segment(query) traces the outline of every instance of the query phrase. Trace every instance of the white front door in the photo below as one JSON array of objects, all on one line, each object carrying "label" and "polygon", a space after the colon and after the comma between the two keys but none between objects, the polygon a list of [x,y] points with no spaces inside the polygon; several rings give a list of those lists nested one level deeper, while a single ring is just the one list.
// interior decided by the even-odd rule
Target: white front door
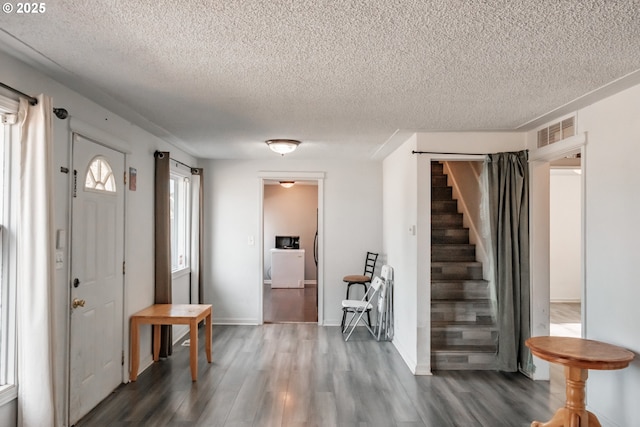
[{"label": "white front door", "polygon": [[74,177],[72,211],[72,253],[70,347],[70,381],[69,419],[71,426],[93,408],[122,382],[123,328],[123,316],[124,208],[124,187],[123,180],[125,163],[124,154],[100,145],[74,134],[73,149],[73,159]]}]

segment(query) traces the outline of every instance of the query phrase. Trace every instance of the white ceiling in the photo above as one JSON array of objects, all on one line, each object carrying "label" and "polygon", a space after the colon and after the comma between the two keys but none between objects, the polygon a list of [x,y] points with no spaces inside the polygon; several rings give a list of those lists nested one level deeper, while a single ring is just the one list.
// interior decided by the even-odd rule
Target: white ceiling
[{"label": "white ceiling", "polygon": [[415,131],[519,130],[532,128],[553,117],[640,82],[640,4],[638,0],[370,0],[198,0],[91,0],[48,0],[43,15],[0,14],[0,48],[40,68],[58,80],[144,128],[202,158],[265,158],[273,156],[263,141],[272,138],[294,138],[304,141],[292,158],[344,157],[356,159],[378,157],[401,135]]}]

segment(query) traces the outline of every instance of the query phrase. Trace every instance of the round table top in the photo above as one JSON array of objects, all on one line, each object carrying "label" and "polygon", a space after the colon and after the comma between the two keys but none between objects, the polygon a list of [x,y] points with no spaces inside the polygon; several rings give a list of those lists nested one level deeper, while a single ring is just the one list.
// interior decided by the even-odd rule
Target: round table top
[{"label": "round table top", "polygon": [[525,343],[530,349],[533,354],[543,359],[548,361],[578,368],[603,370],[618,369],[627,367],[634,357],[634,353],[621,347],[598,341],[579,338],[550,336],[540,336],[527,339]]}]

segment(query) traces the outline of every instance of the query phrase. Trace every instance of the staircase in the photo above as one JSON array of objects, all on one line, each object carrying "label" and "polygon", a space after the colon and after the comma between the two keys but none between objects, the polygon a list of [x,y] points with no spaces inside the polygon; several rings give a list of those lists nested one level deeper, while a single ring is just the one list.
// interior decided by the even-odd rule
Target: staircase
[{"label": "staircase", "polygon": [[475,245],[469,243],[469,230],[463,226],[463,215],[457,210],[457,200],[453,199],[451,187],[447,185],[447,176],[443,171],[443,163],[433,162],[432,165],[431,248],[431,364],[433,370],[495,370],[497,332],[491,306],[488,282],[483,279],[483,268],[481,263],[476,260]]}]

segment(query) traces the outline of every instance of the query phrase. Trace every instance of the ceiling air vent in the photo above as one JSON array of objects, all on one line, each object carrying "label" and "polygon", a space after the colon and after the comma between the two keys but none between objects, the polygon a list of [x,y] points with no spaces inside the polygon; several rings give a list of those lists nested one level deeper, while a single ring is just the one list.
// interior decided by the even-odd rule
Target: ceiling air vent
[{"label": "ceiling air vent", "polygon": [[567,118],[540,129],[537,134],[537,144],[538,148],[548,145],[573,136],[575,135],[575,115]]}]

